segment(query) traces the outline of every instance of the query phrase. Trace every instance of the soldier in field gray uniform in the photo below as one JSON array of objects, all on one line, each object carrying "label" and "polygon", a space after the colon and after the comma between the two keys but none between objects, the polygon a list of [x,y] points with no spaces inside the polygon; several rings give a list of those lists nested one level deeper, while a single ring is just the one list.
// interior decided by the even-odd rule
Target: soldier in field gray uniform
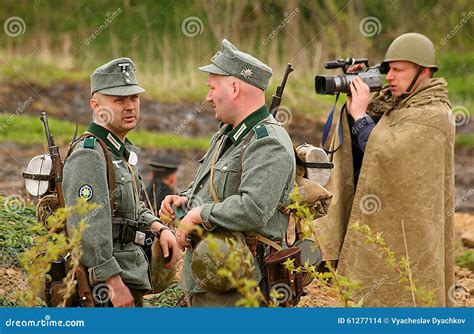
[{"label": "soldier in field gray uniform", "polygon": [[[269,67],[249,54],[240,51],[225,38],[222,42],[222,49],[211,60],[211,64],[200,68],[200,70],[209,73],[207,101],[213,106],[217,120],[221,122],[219,131],[212,138],[208,152],[200,161],[200,165],[193,182],[187,190],[178,195],[167,196],[161,205],[160,216],[164,219],[177,217],[172,207],[186,207],[186,214],[177,229],[177,240],[182,249],[186,248],[185,260],[181,280],[181,286],[191,297],[191,306],[234,306],[239,297],[238,293],[209,291],[196,284],[191,269],[192,249],[187,237],[196,224],[208,231],[236,231],[245,233],[254,232],[281,244],[285,236],[289,220],[282,208],[290,203],[289,196],[293,188],[295,176],[295,161],[292,143],[286,131],[270,114],[266,105],[264,92],[267,87],[272,71]],[[254,278],[259,282],[262,278],[259,262],[255,259]]]},{"label": "soldier in field gray uniform", "polygon": [[[135,76],[135,64],[128,58],[120,58],[112,61],[96,69],[91,76],[91,97],[90,104],[93,111],[94,119],[67,159],[64,168],[63,189],[66,206],[74,205],[78,198],[101,205],[86,216],[88,227],[82,237],[82,254],[81,263],[89,270],[90,285],[108,288],[109,294],[102,302],[110,303],[115,307],[142,306],[142,296],[151,288],[148,270],[149,266],[144,252],[139,244],[143,244],[143,231],[154,231],[155,237],[159,238],[164,257],[173,256],[168,266],[173,266],[181,253],[174,235],[170,229],[161,224],[140,199],[140,180],[136,166],[138,149],[125,136],[136,127],[140,114],[140,103],[139,94],[145,91],[139,86]],[[109,168],[113,169],[115,190],[111,195],[108,177]],[[76,226],[82,217],[73,217],[67,221],[69,230]],[[111,158],[111,163],[107,168],[106,152],[104,146]],[[113,203],[109,202],[110,197],[114,199]],[[101,301],[94,298],[97,304]],[[144,240],[152,240],[152,236]]]}]

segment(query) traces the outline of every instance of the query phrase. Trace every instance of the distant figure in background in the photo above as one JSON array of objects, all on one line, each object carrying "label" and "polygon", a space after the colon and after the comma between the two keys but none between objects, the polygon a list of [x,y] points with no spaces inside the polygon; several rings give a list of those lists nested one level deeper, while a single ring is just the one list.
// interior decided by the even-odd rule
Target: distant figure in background
[{"label": "distant figure in background", "polygon": [[177,170],[181,162],[178,156],[171,154],[165,155],[155,155],[149,160],[147,162],[151,169],[151,179],[146,189],[148,197],[155,212],[159,209],[164,198],[168,195],[176,194],[175,189],[177,181]]}]

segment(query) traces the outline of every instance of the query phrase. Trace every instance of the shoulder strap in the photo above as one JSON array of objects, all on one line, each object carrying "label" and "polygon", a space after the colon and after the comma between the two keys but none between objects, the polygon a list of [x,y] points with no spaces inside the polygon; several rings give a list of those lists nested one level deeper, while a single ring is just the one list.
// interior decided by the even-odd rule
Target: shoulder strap
[{"label": "shoulder strap", "polygon": [[69,157],[72,152],[77,144],[84,139],[91,137],[95,137],[102,148],[106,159],[107,171],[107,181],[109,192],[110,207],[112,212],[112,217],[116,211],[115,200],[115,174],[113,166],[112,159],[110,152],[107,146],[103,140],[91,133],[85,132],[76,140],[70,144],[67,152],[65,160]]}]

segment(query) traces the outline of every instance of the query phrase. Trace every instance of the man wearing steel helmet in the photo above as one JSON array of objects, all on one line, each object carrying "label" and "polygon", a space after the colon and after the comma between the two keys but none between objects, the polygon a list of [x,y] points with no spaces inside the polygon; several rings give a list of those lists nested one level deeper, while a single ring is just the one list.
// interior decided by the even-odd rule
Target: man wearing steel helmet
[{"label": "man wearing steel helmet", "polygon": [[351,85],[351,95],[348,99],[348,117],[345,131],[346,139],[350,138],[336,154],[340,160],[346,163],[336,175],[345,175],[346,179],[338,191],[352,194],[339,212],[341,218],[337,234],[333,228],[322,228],[325,234],[322,247],[328,260],[339,259],[338,271],[350,279],[361,283],[361,288],[354,297],[357,301],[363,300],[363,306],[424,306],[427,302],[414,291],[410,291],[410,282],[400,282],[401,275],[394,268],[387,265],[387,259],[380,247],[366,242],[366,237],[355,229],[352,224],[368,225],[374,234],[381,233],[388,247],[395,252],[397,263],[403,257],[408,257],[412,278],[416,288],[432,292],[434,306],[449,306],[452,302],[448,292],[454,283],[453,201],[454,181],[453,161],[454,155],[454,129],[445,79],[432,77],[437,68],[434,45],[426,36],[416,33],[406,33],[394,40],[387,51],[384,62],[389,68],[386,78],[389,84],[371,98],[368,86],[357,77]]}]

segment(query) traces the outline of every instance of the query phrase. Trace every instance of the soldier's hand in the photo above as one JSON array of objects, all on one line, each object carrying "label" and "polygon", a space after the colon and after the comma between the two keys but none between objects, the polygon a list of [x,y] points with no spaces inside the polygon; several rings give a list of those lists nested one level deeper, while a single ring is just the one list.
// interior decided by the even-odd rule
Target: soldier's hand
[{"label": "soldier's hand", "polygon": [[177,262],[181,256],[181,251],[178,245],[176,238],[173,233],[169,230],[163,230],[160,236],[160,240],[159,240],[163,255],[166,260],[171,256],[171,260],[167,263],[165,265],[166,268],[170,268],[174,266]]},{"label": "soldier's hand", "polygon": [[174,205],[178,207],[182,206],[182,207],[186,205],[188,198],[184,196],[172,195],[167,195],[163,201],[162,201],[159,213],[160,218],[163,222],[168,223],[172,222],[176,218],[172,205]]},{"label": "soldier's hand", "polygon": [[348,111],[355,121],[356,120],[362,117],[366,111],[369,103],[370,95],[370,88],[360,77],[356,77],[350,85],[350,89],[352,97],[348,97],[348,105],[347,103]]},{"label": "soldier's hand", "polygon": [[109,297],[111,302],[114,307],[135,307],[133,296],[130,291],[127,287],[123,282],[120,275],[115,275],[110,278],[106,281],[109,291]]},{"label": "soldier's hand", "polygon": [[176,231],[176,236],[179,247],[184,251],[186,247],[190,247],[190,244],[187,238],[190,232],[191,232],[197,228],[195,227],[203,223],[200,214],[203,207],[197,207],[189,211],[187,215],[180,222]]},{"label": "soldier's hand", "polygon": [[357,64],[355,64],[348,67],[346,71],[348,73],[352,73],[357,72],[364,69],[365,67],[365,65],[361,63]]}]

